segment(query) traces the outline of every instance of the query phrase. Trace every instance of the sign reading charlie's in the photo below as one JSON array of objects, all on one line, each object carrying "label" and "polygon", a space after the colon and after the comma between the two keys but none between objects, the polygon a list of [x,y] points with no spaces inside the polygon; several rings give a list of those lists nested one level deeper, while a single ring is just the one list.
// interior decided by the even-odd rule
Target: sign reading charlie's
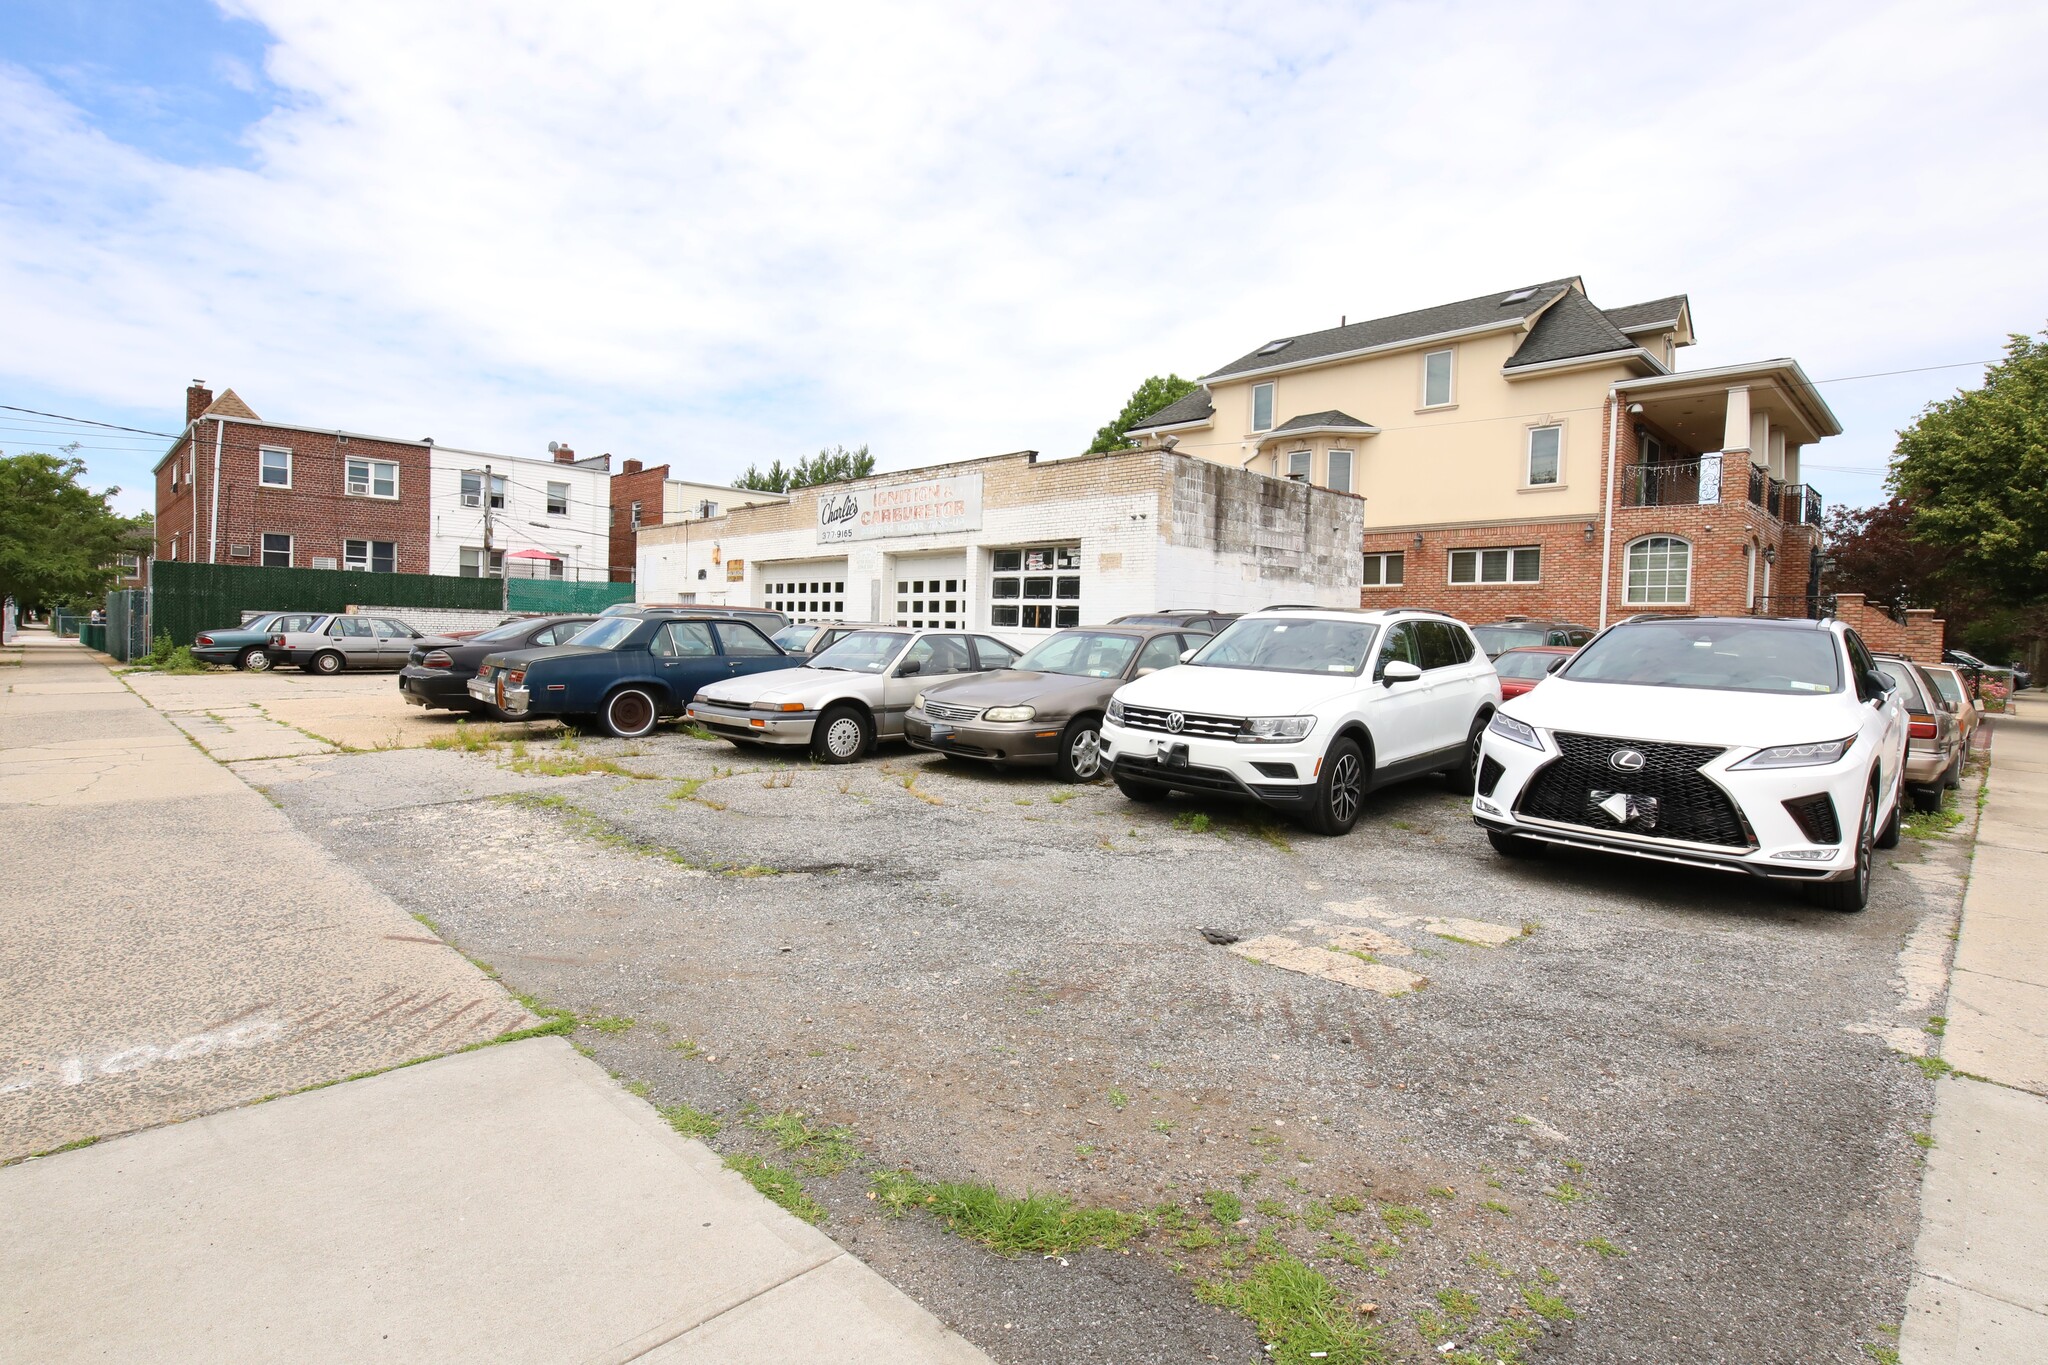
[{"label": "sign reading charlie's", "polygon": [[836,543],[909,535],[979,530],[982,516],[982,474],[978,472],[840,492],[821,493],[817,500],[819,543]]}]

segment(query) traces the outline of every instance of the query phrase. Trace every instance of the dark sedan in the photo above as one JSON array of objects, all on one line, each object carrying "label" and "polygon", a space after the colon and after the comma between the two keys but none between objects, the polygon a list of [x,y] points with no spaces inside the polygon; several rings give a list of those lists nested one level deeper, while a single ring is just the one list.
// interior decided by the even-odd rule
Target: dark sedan
[{"label": "dark sedan", "polygon": [[516,619],[479,634],[416,643],[399,675],[399,686],[406,702],[424,707],[495,714],[495,706],[471,696],[467,687],[485,658],[494,653],[566,644],[598,618],[586,615]]},{"label": "dark sedan", "polygon": [[1195,630],[1113,625],[1070,629],[1048,637],[1007,669],[955,678],[924,689],[905,718],[905,737],[913,747],[943,754],[1000,763],[1054,765],[1061,779],[1090,782],[1102,774],[1098,727],[1111,693],[1128,680],[1178,664],[1181,654],[1206,642],[1210,635]]},{"label": "dark sedan", "polygon": [[468,689],[472,698],[493,705],[510,720],[556,718],[596,726],[619,738],[635,738],[649,733],[661,717],[680,715],[701,687],[731,677],[793,667],[797,662],[750,622],[726,617],[683,617],[667,610],[604,617],[577,636],[573,644],[544,649],[494,652],[485,658]]}]

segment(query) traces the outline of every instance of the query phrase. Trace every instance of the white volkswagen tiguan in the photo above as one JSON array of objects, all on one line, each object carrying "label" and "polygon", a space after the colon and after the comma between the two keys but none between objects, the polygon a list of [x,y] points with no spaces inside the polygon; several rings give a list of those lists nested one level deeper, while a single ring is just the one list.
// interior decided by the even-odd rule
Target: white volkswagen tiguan
[{"label": "white volkswagen tiguan", "polygon": [[1857,633],[1836,621],[1647,616],[1620,623],[1593,640],[1545,683],[1501,707],[1484,736],[1472,810],[1499,852],[1524,857],[1553,844],[1806,882],[1814,899],[1828,908],[1856,912],[1867,904],[1874,848],[1897,843],[1907,716]]},{"label": "white volkswagen tiguan", "polygon": [[1408,610],[1364,610],[1327,607],[1274,607],[1241,617],[1177,666],[1133,680],[1113,694],[1101,728],[1102,756],[1120,790],[1133,801],[1158,801],[1174,790],[1249,797],[1333,836],[1353,828],[1367,791],[1413,776],[1447,770],[1470,782],[1480,737],[1500,700],[1500,681],[1465,625],[1443,614]]}]

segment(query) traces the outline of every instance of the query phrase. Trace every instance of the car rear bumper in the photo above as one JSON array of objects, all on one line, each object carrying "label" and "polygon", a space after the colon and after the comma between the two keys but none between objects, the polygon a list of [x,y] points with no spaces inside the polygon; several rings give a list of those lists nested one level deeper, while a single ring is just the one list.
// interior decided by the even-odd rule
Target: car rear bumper
[{"label": "car rear bumper", "polygon": [[244,651],[255,647],[250,645],[226,646],[193,646],[190,651],[193,657],[199,661],[214,664],[232,664],[237,661]]},{"label": "car rear bumper", "polygon": [[739,738],[767,744],[796,746],[810,744],[818,712],[758,712],[751,709],[694,701],[685,710],[685,717],[704,726],[722,737]]},{"label": "car rear bumper", "polygon": [[475,701],[468,688],[469,680],[447,670],[408,665],[399,672],[398,684],[407,703],[424,706],[468,709]]},{"label": "car rear bumper", "polygon": [[912,747],[932,752],[998,763],[1050,764],[1059,758],[1063,728],[1037,722],[1003,723],[936,721],[914,708],[905,717],[905,737]]},{"label": "car rear bumper", "polygon": [[1953,750],[1929,749],[1909,746],[1904,766],[1906,783],[1917,786],[1926,786],[1942,782],[1953,759]]}]

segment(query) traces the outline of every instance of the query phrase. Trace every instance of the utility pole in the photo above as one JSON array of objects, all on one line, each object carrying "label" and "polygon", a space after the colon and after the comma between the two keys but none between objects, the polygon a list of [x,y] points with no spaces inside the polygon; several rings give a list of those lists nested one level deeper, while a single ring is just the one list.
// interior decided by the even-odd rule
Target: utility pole
[{"label": "utility pole", "polygon": [[[491,465],[487,462],[483,468],[483,486],[482,493],[483,529],[482,572],[488,576],[492,571],[494,482]],[[507,609],[509,600],[509,586],[501,569],[498,575],[501,581],[501,610]]]}]

